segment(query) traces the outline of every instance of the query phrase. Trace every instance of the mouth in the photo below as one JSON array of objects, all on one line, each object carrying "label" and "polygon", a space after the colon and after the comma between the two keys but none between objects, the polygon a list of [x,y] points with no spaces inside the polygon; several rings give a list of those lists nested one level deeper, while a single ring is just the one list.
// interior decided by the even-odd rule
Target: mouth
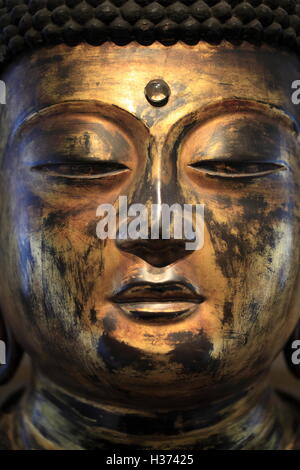
[{"label": "mouth", "polygon": [[126,285],[122,287],[111,297],[111,301],[115,303],[126,315],[136,320],[152,323],[166,323],[183,319],[190,315],[196,309],[198,305],[204,302],[205,298],[201,295],[197,293],[195,288],[188,283],[174,282],[158,283],[140,282]]}]

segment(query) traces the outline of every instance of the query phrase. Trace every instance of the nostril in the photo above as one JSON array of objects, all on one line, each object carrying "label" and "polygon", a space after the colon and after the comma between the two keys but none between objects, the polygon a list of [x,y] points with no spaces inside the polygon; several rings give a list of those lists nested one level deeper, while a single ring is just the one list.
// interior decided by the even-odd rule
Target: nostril
[{"label": "nostril", "polygon": [[164,267],[169,265],[180,259],[190,255],[192,251],[186,250],[185,241],[173,239],[169,240],[130,240],[126,240],[117,240],[117,245],[121,250],[135,255],[155,267]]}]

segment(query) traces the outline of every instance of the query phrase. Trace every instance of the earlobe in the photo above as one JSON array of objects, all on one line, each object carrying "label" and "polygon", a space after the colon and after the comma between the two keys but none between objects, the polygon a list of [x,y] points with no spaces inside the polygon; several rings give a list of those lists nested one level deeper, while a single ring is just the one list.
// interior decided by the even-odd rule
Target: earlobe
[{"label": "earlobe", "polygon": [[[0,339],[3,346],[2,351],[4,352],[3,357],[4,358],[0,357],[0,386],[5,384],[12,378],[15,373],[22,358],[23,352],[21,348],[16,341],[10,328],[6,325],[0,311]],[[1,362],[5,362],[4,364]]]},{"label": "earlobe", "polygon": [[294,330],[288,340],[284,348],[284,354],[285,360],[289,370],[296,378],[300,379],[300,320],[299,320]]}]

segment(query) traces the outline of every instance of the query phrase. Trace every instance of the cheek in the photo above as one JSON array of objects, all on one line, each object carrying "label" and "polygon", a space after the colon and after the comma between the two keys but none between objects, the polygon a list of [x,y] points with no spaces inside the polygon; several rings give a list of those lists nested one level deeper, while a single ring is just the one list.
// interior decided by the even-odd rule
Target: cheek
[{"label": "cheek", "polygon": [[[219,344],[219,350],[224,350],[224,344],[233,345],[235,336],[243,334],[245,339],[245,345],[240,347],[240,361],[250,356],[254,357],[258,355],[258,350],[264,349],[266,360],[270,361],[283,344],[289,332],[295,315],[289,308],[291,296],[297,277],[299,262],[299,228],[297,210],[289,200],[273,207],[272,203],[257,196],[240,201],[240,205],[235,205],[235,211],[221,210],[206,210],[206,223],[215,256],[215,262],[226,280],[226,289],[224,293],[224,319],[225,319],[223,340]],[[226,341],[226,328],[233,331],[229,336],[230,342]]]}]

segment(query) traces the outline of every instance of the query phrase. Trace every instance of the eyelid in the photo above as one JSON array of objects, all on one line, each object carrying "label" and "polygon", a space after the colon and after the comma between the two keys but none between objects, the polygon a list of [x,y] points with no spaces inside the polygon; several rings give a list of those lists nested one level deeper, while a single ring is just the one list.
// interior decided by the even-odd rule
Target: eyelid
[{"label": "eyelid", "polygon": [[[251,178],[265,176],[281,170],[287,170],[287,166],[282,162],[259,161],[249,160],[231,160],[220,159],[216,160],[203,160],[187,165],[190,167],[209,176],[218,178],[226,178],[230,179],[237,178]],[[252,166],[252,171],[247,171],[247,166],[249,170]],[[253,168],[257,166],[257,171]]]},{"label": "eyelid", "polygon": [[96,162],[86,161],[58,162],[52,163],[39,163],[35,165],[31,165],[30,170],[33,171],[42,172],[50,176],[74,179],[95,179],[108,177],[120,174],[131,170],[127,166],[119,162],[109,160],[105,161],[94,161]]}]

